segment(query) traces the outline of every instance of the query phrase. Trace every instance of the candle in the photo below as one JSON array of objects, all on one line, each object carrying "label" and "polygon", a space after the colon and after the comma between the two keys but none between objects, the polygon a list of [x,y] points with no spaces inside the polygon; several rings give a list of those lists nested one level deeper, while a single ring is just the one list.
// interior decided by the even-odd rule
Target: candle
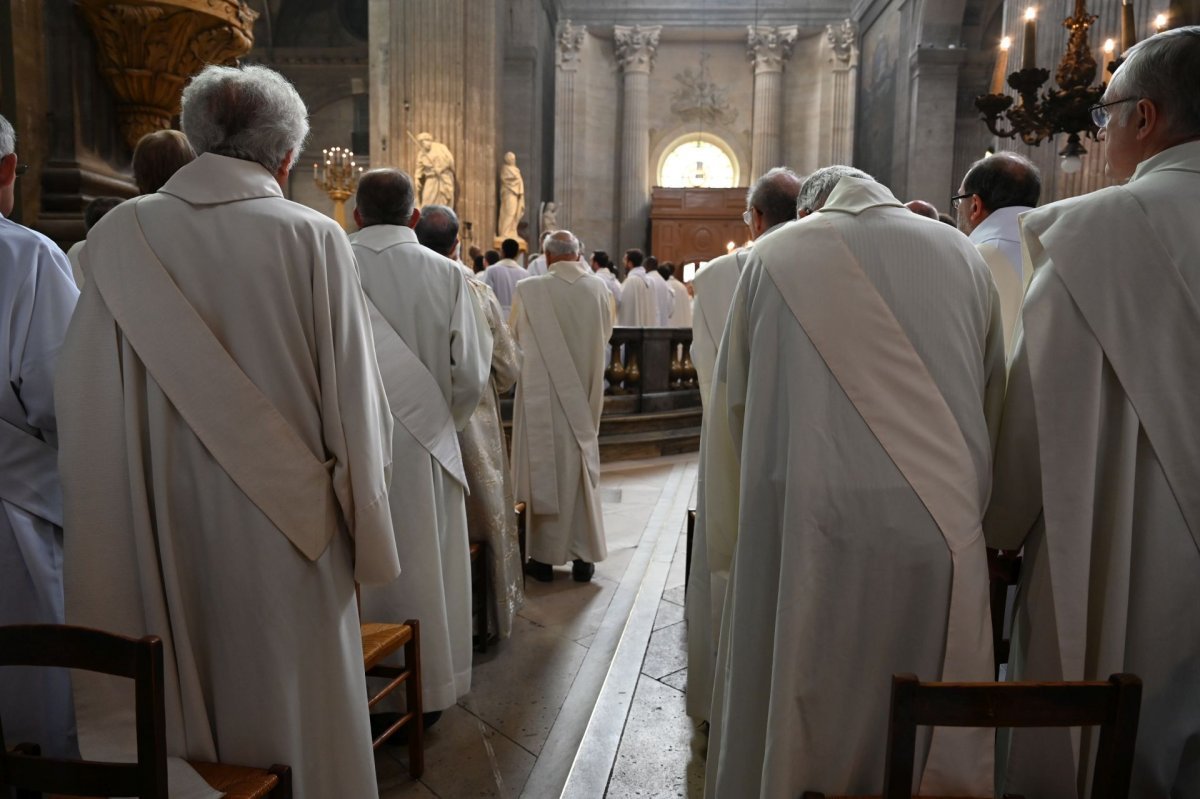
[{"label": "candle", "polygon": [[1136,25],[1132,0],[1124,0],[1122,4],[1121,29],[1121,54],[1125,53],[1136,44]]},{"label": "candle", "polygon": [[992,84],[990,94],[1000,94],[1004,93],[1004,89],[1008,62],[1008,55],[1011,44],[1011,37],[1005,36],[1001,41],[993,76]]},{"label": "candle", "polygon": [[1159,13],[1154,20],[1154,26],[1157,32],[1161,32],[1165,30],[1167,26],[1168,20],[1166,15]]},{"label": "candle", "polygon": [[1036,8],[1031,6],[1026,10],[1022,59],[1022,69],[1036,68]]}]

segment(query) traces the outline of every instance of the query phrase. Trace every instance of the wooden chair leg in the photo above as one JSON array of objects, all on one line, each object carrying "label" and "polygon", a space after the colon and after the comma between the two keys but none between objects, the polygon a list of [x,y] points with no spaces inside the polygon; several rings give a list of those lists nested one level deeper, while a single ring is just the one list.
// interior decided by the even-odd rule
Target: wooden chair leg
[{"label": "wooden chair leg", "polygon": [[413,713],[412,727],[408,732],[408,743],[410,775],[413,779],[418,779],[422,776],[424,768],[424,732],[419,621],[412,619],[405,622],[412,627],[412,636],[409,642],[404,645],[405,668],[411,671],[411,676],[405,681],[407,709]]},{"label": "wooden chair leg", "polygon": [[270,767],[269,772],[277,776],[279,780],[278,784],[270,795],[271,799],[292,799],[293,792],[292,783],[292,774],[289,766],[285,765],[276,764]]}]

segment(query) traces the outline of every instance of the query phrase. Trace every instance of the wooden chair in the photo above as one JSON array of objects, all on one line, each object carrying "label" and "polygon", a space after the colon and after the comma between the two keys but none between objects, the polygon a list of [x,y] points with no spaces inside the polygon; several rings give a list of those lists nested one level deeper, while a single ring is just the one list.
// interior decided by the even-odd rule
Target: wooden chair
[{"label": "wooden chair", "polygon": [[1010,649],[1010,640],[1004,637],[1004,632],[1009,588],[1018,584],[1021,571],[1022,559],[1019,552],[987,549],[990,602],[996,678],[1000,678],[1000,667],[1008,662]]},{"label": "wooden chair", "polygon": [[[367,677],[388,679],[387,685],[368,698],[368,709],[373,708],[403,684],[406,692],[405,713],[373,740],[373,748],[377,749],[386,741],[406,726],[410,727],[408,733],[409,773],[415,780],[423,774],[424,728],[420,663],[420,637],[418,621],[411,619],[402,624],[361,623],[361,630],[365,672]],[[400,667],[388,665],[382,661],[402,650],[404,651],[404,665]]]},{"label": "wooden chair", "polygon": [[[18,799],[32,799],[44,793],[73,796],[139,797],[143,799],[168,799],[162,641],[157,636],[147,636],[138,640],[98,630],[62,625],[20,625],[0,627],[0,666],[62,667],[129,678],[135,681],[137,760],[134,764],[40,757],[37,747],[25,743],[8,751],[0,719],[0,789],[15,788]],[[226,792],[229,799],[290,799],[292,793],[290,767],[275,765],[268,770],[188,761],[213,787]]]},{"label": "wooden chair", "polygon": [[693,508],[687,509],[686,526],[685,574],[685,596],[689,585],[693,542],[697,511]]},{"label": "wooden chair", "polygon": [[471,569],[471,582],[473,609],[473,616],[476,620],[476,631],[474,637],[474,650],[483,653],[488,647],[490,640],[489,607],[490,603],[488,572],[488,550],[485,543],[471,543],[469,550]]},{"label": "wooden chair", "polygon": [[[917,726],[986,727],[1063,727],[1100,725],[1101,732],[1093,776],[1091,799],[1128,799],[1142,688],[1139,677],[1118,673],[1105,682],[1045,683],[922,683],[913,675],[894,675],[893,680],[883,799],[911,799]],[[802,799],[825,799],[822,793],[805,792]]]},{"label": "wooden chair", "polygon": [[523,565],[526,561],[526,518],[527,508],[525,502],[517,502],[514,507],[517,517],[518,540],[521,562]]}]

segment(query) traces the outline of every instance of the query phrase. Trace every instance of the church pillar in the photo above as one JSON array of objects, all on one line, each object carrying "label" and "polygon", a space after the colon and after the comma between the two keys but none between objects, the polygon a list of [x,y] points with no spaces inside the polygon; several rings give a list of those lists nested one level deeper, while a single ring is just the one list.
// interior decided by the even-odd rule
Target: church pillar
[{"label": "church pillar", "polygon": [[554,181],[554,200],[557,204],[557,221],[561,227],[570,229],[575,197],[575,146],[579,133],[576,129],[576,104],[575,79],[580,66],[580,51],[586,36],[586,26],[576,26],[567,20],[559,24],[557,33],[556,62]]},{"label": "church pillar", "polygon": [[620,195],[621,247],[644,247],[647,239],[650,195],[648,106],[649,102],[649,78],[662,26],[644,27],[614,26],[614,38],[617,60],[623,72],[623,102]]},{"label": "church pillar", "polygon": [[848,19],[837,25],[827,25],[823,44],[825,61],[828,66],[822,78],[820,108],[821,127],[820,160],[823,164],[851,164],[853,157],[857,78],[859,55],[857,44],[858,28],[852,20]]},{"label": "church pillar", "polygon": [[949,199],[957,185],[953,172],[955,151],[955,127],[952,123],[957,105],[959,70],[966,54],[965,49],[928,47],[914,50],[910,62],[911,77],[908,150],[905,186],[899,192],[902,200],[926,200],[942,210],[947,209]]},{"label": "church pillar", "polygon": [[783,64],[790,56],[799,31],[796,25],[779,27],[753,26],[748,27],[748,55],[754,66],[754,83],[751,166],[751,182],[770,169],[781,165],[782,81]]},{"label": "church pillar", "polygon": [[435,141],[445,144],[455,159],[455,210],[458,214],[464,239],[490,248],[496,225],[497,140],[498,120],[497,100],[500,69],[497,38],[497,0],[369,0],[369,46],[371,166],[394,166],[413,174],[417,165],[418,151],[414,136],[427,131]]}]

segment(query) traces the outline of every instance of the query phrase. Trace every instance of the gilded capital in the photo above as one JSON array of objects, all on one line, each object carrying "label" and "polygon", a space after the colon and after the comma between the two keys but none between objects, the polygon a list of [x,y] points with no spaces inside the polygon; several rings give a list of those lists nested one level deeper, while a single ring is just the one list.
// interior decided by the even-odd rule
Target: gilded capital
[{"label": "gilded capital", "polygon": [[557,62],[560,67],[576,67],[580,60],[580,52],[586,36],[586,26],[575,26],[569,19],[559,23],[557,35]]},{"label": "gilded capital", "polygon": [[748,26],[747,51],[749,60],[753,63],[755,72],[782,72],[784,62],[790,57],[793,46],[798,36],[798,27],[793,25],[776,27],[766,26]]},{"label": "gilded capital", "polygon": [[650,72],[656,53],[662,26],[643,27],[638,25],[630,26],[619,26],[614,26],[614,40],[617,61],[625,72]]},{"label": "gilded capital", "polygon": [[856,45],[858,33],[857,25],[851,19],[846,19],[838,25],[830,24],[826,26],[826,38],[832,48],[835,59],[844,64],[849,64]]},{"label": "gilded capital", "polygon": [[259,14],[241,0],[78,0],[78,5],[98,44],[99,69],[116,96],[119,122],[124,139],[132,148],[144,134],[171,127],[172,118],[179,113],[182,91],[189,79],[208,64],[233,64],[253,46],[253,22]]}]

